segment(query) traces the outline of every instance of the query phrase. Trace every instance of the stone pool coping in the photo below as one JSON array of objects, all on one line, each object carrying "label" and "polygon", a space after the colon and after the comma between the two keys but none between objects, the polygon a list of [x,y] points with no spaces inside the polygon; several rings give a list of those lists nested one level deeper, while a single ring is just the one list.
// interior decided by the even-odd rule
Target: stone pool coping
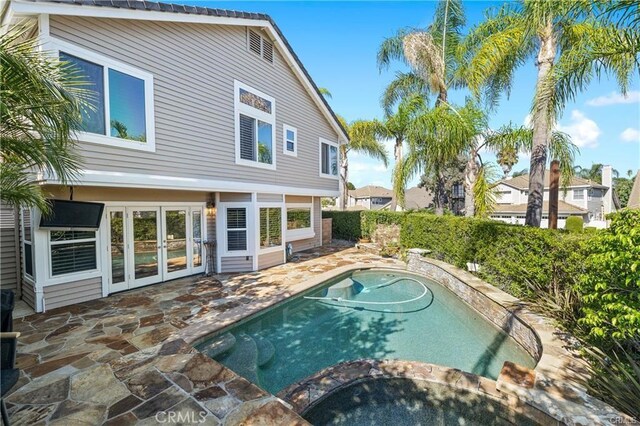
[{"label": "stone pool coping", "polygon": [[207,338],[221,330],[234,324],[240,322],[257,313],[275,308],[279,304],[287,300],[339,276],[353,271],[365,269],[375,269],[379,268],[403,271],[407,271],[406,265],[377,262],[369,263],[355,263],[337,268],[314,276],[303,282],[290,286],[286,292],[269,297],[265,300],[257,301],[250,306],[243,306],[229,310],[221,314],[204,315],[198,322],[188,326],[180,331],[180,338],[192,346],[196,346]]},{"label": "stone pool coping", "polygon": [[455,393],[470,393],[482,398],[490,399],[503,405],[507,410],[504,414],[519,414],[524,415],[540,424],[555,424],[560,423],[549,415],[538,409],[523,402],[513,394],[504,393],[498,390],[496,382],[490,379],[456,369],[429,363],[415,361],[364,359],[353,361],[348,361],[326,368],[307,378],[290,386],[277,394],[278,397],[290,403],[294,411],[300,415],[304,415],[307,411],[334,393],[357,383],[374,379],[405,379],[424,382],[431,384],[444,385]]}]

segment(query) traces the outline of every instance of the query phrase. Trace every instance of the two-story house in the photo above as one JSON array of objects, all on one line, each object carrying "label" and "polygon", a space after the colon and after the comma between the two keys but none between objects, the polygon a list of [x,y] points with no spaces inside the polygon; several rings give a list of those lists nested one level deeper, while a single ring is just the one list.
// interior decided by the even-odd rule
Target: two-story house
[{"label": "two-story house", "polygon": [[379,210],[385,208],[387,208],[392,199],[393,194],[391,190],[380,186],[368,185],[363,187],[348,191],[347,208],[351,210]]},{"label": "two-story house", "polygon": [[[208,271],[223,273],[258,270],[285,262],[288,243],[297,251],[322,245],[320,197],[339,197],[339,145],[349,137],[276,24],[267,15],[162,3],[106,1],[40,2],[18,0],[10,2],[3,16],[4,25],[26,19],[36,21],[43,50],[77,67],[86,77],[95,94],[92,107],[84,112],[78,147],[83,160],[78,179],[70,186],[62,186],[55,176],[43,176],[44,186],[51,199],[68,201],[55,203],[52,217],[43,217],[39,211],[24,209],[19,213],[21,264],[20,296],[37,311],[107,296],[112,293]],[[66,225],[55,219],[69,213],[69,209],[97,216],[95,225]]]},{"label": "two-story house", "polygon": [[[615,210],[612,188],[612,166],[604,166],[602,173],[602,184],[577,177],[572,177],[566,189],[560,188],[558,208],[558,228],[564,228],[567,216],[581,216],[586,226],[601,228],[606,227],[605,215]],[[501,181],[496,187],[496,208],[490,218],[514,224],[524,224],[527,206],[529,179],[529,175],[522,175]],[[547,170],[544,182],[543,207],[543,215],[541,227],[548,228],[549,174]]]}]

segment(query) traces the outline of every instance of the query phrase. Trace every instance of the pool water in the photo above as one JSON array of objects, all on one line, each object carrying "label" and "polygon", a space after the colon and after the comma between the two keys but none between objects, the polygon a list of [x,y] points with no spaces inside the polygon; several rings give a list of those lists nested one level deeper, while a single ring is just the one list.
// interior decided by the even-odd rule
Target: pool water
[{"label": "pool water", "polygon": [[496,380],[505,360],[532,368],[536,363],[518,343],[481,316],[446,288],[423,277],[396,270],[361,270],[337,278],[301,296],[297,296],[274,308],[227,329],[198,345],[198,349],[264,389],[274,394],[294,383],[322,369],[341,362],[365,358],[422,361],[460,369]]}]

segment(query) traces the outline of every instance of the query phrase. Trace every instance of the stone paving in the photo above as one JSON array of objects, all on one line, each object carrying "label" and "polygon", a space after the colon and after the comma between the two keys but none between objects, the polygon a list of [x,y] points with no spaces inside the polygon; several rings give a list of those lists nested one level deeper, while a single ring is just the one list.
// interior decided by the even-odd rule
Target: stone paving
[{"label": "stone paving", "polygon": [[300,253],[297,261],[254,273],[187,278],[135,290],[22,318],[15,321],[14,330],[20,332],[17,365],[21,370],[20,381],[5,398],[12,423],[35,425],[154,424],[172,419],[183,424],[307,424],[304,420],[279,400],[197,351],[183,339],[189,329],[212,325],[231,311],[238,313],[235,320],[287,297],[292,287],[341,267],[353,264],[384,264],[401,266],[400,262],[387,259],[346,246],[335,245]]}]

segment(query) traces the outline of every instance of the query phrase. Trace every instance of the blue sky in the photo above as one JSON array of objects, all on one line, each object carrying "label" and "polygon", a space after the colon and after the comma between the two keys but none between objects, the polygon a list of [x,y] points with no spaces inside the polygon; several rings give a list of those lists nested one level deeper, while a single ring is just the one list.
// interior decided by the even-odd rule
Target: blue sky
[{"label": "blue sky", "polygon": [[[269,13],[277,23],[317,84],[330,90],[333,96],[329,101],[333,109],[348,120],[382,118],[382,111],[379,105],[380,94],[401,65],[393,64],[389,71],[379,73],[376,63],[376,53],[381,42],[402,27],[424,27],[431,22],[436,2],[331,2],[327,1],[305,2],[230,1],[212,2],[186,1],[185,3],[240,10]],[[581,152],[577,163],[588,168],[594,162],[610,164],[624,175],[627,170],[640,168],[640,82],[636,75],[629,95],[626,99],[621,96],[614,81],[607,79],[594,83],[573,102],[567,106],[560,122],[560,129],[572,135]],[[490,121],[492,129],[509,122],[522,124],[529,112],[536,76],[536,70],[532,61],[518,71],[510,99],[503,99]],[[390,187],[391,166],[387,169],[377,162],[360,155],[350,155],[350,180],[357,186],[375,184]],[[486,9],[500,2],[469,1],[464,4],[469,26],[480,21]],[[528,167],[529,159],[522,155],[514,171]],[[453,102],[462,102],[466,94],[459,92],[451,95]]]}]

